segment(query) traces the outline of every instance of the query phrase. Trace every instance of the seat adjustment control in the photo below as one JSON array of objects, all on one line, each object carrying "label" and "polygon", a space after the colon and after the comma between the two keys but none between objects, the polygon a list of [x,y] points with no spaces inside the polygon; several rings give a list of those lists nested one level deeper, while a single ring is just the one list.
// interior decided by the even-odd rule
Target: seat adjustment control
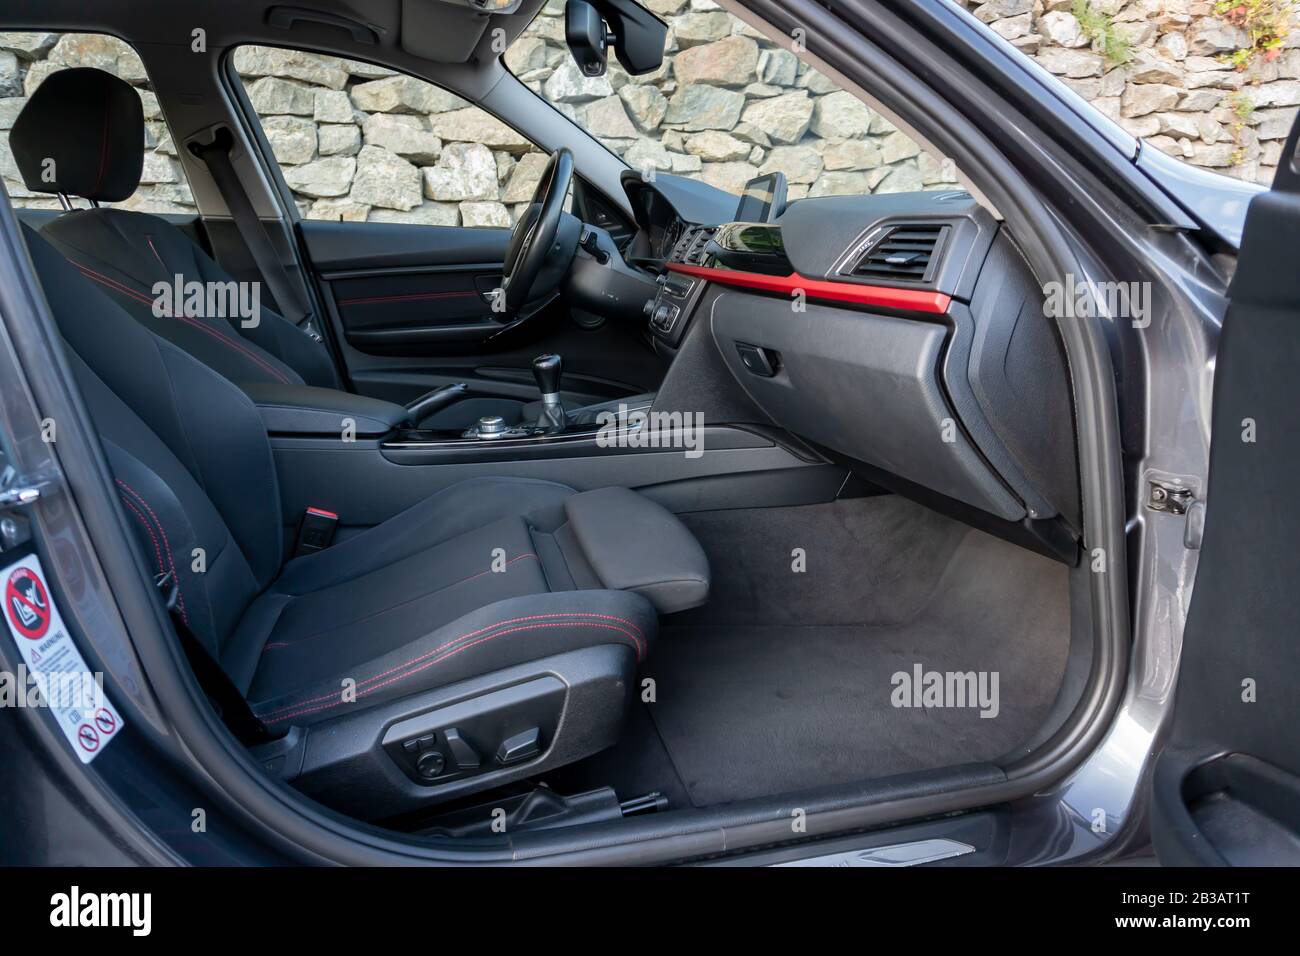
[{"label": "seat adjustment control", "polygon": [[422,778],[431,780],[439,776],[443,771],[446,765],[445,757],[439,750],[429,750],[420,754],[416,761],[416,771]]},{"label": "seat adjustment control", "polygon": [[539,729],[534,727],[506,739],[499,745],[496,755],[497,762],[504,766],[518,763],[536,756],[541,752]]},{"label": "seat adjustment control", "polygon": [[445,730],[443,736],[448,749],[458,768],[462,770],[479,768],[481,762],[479,755],[456,727]]}]

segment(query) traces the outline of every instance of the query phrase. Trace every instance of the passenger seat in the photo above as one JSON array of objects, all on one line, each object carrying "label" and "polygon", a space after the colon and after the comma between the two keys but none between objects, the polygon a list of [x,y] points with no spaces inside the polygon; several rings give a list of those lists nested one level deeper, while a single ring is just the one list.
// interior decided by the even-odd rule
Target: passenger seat
[{"label": "passenger seat", "polygon": [[[255,752],[268,769],[338,809],[372,819],[490,787],[586,756],[615,742],[633,690],[636,666],[652,650],[658,615],[696,606],[708,598],[709,568],[701,547],[675,515],[625,487],[578,492],[559,483],[502,477],[467,480],[331,548],[286,561],[279,488],[271,449],[259,411],[239,388],[177,346],[143,327],[78,273],[50,244],[24,225],[24,237],[109,463],[126,522],[134,529],[146,565],[175,599],[175,614],[270,732]],[[193,560],[198,548],[206,557],[201,571]]]}]

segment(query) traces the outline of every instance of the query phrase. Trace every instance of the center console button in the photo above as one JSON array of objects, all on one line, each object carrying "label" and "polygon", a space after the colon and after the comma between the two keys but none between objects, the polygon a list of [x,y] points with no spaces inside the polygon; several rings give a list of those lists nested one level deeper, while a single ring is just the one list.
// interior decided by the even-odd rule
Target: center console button
[{"label": "center console button", "polygon": [[507,426],[503,416],[485,416],[478,419],[477,434],[482,438],[493,438],[506,434]]}]

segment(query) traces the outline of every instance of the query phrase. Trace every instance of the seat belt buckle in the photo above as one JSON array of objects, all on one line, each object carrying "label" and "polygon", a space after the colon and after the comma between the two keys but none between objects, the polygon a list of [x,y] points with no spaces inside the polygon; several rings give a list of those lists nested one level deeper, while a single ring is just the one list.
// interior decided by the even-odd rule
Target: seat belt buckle
[{"label": "seat belt buckle", "polygon": [[316,327],[312,316],[309,314],[298,327],[303,331],[318,344],[323,343],[323,337]]},{"label": "seat belt buckle", "polygon": [[307,507],[299,526],[296,544],[293,557],[297,557],[323,550],[331,544],[338,522],[338,514],[320,508]]}]

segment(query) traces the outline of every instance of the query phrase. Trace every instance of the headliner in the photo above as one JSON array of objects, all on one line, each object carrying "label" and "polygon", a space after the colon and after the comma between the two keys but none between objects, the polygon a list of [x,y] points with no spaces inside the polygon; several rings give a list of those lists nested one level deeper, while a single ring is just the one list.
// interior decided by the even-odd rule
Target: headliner
[{"label": "headliner", "polygon": [[[158,45],[188,47],[193,29],[205,29],[209,51],[251,42],[274,46],[307,46],[342,56],[396,65],[413,60],[443,64],[460,64],[474,72],[489,71],[499,56],[492,48],[493,30],[504,29],[507,43],[514,40],[541,8],[546,0],[516,0],[515,13],[486,15],[463,4],[466,0],[252,0],[93,0],[26,0],[0,12],[0,28],[56,32],[111,33],[135,46]],[[369,25],[379,37],[377,44],[359,42],[344,28],[299,21],[289,30],[267,24],[268,13],[274,6],[316,10]]]}]

